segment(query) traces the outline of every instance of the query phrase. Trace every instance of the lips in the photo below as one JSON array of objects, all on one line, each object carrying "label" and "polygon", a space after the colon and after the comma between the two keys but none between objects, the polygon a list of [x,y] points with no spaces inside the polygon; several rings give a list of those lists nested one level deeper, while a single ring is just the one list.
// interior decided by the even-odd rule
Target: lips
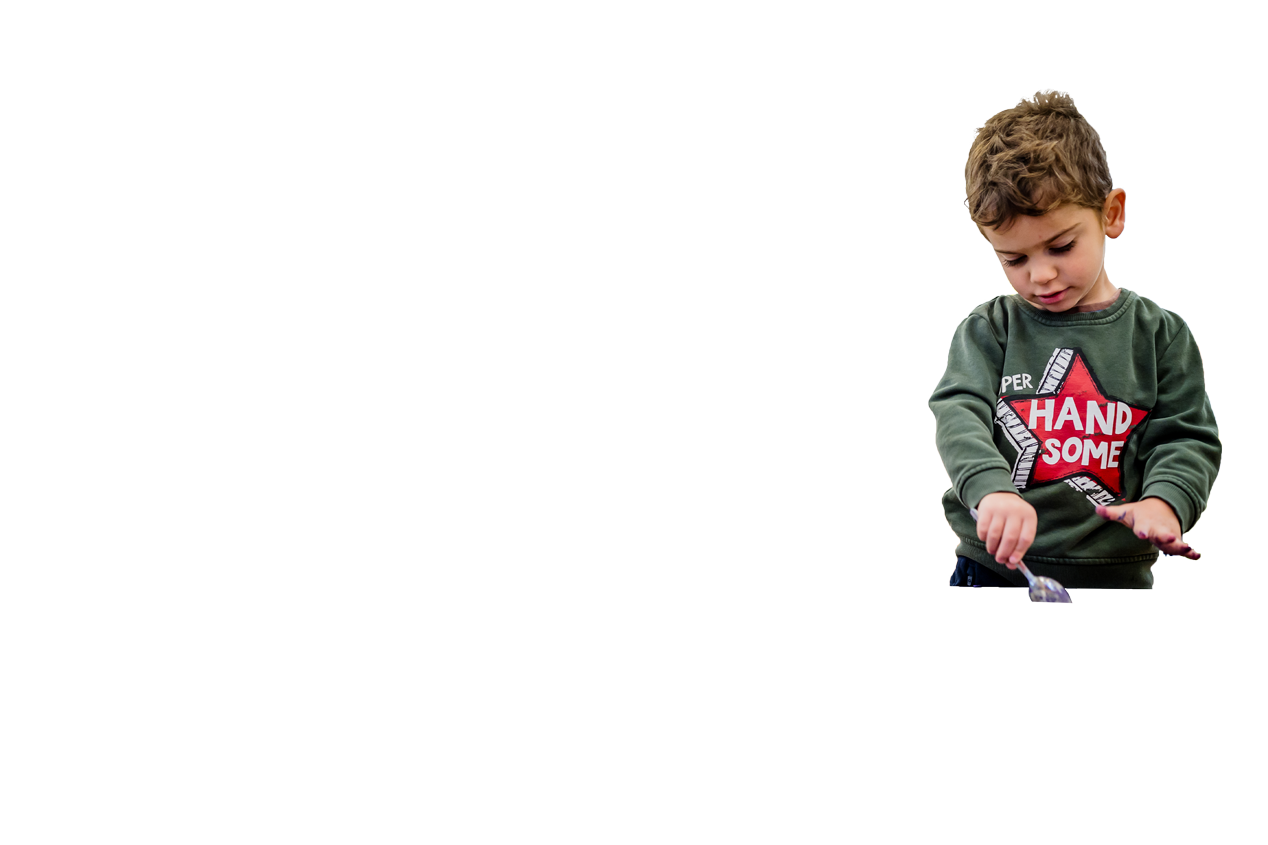
[{"label": "lips", "polygon": [[1064,289],[1055,293],[1047,295],[1038,295],[1039,300],[1044,304],[1052,304],[1058,301],[1063,296],[1066,290]]}]

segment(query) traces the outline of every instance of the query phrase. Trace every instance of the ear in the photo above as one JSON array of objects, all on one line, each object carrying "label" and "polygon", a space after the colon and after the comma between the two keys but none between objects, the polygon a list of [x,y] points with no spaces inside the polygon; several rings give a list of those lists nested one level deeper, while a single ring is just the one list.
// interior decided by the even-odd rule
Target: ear
[{"label": "ear", "polygon": [[1125,191],[1121,189],[1113,189],[1107,198],[1104,205],[1102,222],[1104,227],[1105,235],[1111,238],[1116,238],[1122,234],[1125,226]]}]

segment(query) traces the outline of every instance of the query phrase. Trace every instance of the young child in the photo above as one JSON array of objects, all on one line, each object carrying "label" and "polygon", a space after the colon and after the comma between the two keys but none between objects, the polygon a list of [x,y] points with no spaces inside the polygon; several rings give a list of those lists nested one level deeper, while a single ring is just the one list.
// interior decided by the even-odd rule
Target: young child
[{"label": "young child", "polygon": [[1113,286],[1104,265],[1106,237],[1119,238],[1125,227],[1125,192],[1113,186],[1100,138],[1064,93],[1046,92],[994,116],[976,133],[965,170],[969,213],[998,257],[1015,295],[998,297],[975,308],[954,333],[946,371],[928,403],[936,417],[937,445],[953,486],[942,496],[946,518],[960,540],[951,586],[1027,586],[1016,565],[1022,558],[1035,575],[1052,577],[1068,588],[1151,588],[1158,551],[1198,560],[1199,554],[1181,540],[1203,512],[1220,463],[1221,447],[1197,345],[1183,319],[1132,291]]}]

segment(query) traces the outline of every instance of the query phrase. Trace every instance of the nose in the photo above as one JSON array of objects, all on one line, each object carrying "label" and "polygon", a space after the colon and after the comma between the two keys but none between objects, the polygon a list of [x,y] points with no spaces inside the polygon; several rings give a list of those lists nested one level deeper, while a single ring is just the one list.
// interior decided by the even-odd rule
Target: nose
[{"label": "nose", "polygon": [[1037,287],[1041,287],[1053,281],[1057,278],[1058,274],[1057,268],[1054,263],[1042,266],[1037,263],[1032,266],[1031,279],[1031,283]]}]

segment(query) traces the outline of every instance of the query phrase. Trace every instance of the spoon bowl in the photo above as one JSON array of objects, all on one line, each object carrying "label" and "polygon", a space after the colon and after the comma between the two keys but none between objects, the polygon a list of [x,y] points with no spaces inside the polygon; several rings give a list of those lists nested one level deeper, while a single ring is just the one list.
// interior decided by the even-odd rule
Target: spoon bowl
[{"label": "spoon bowl", "polygon": [[1029,582],[1029,597],[1032,602],[1045,602],[1072,603],[1072,599],[1064,587],[1054,579],[1042,576],[1034,576],[1028,569],[1023,562],[1019,561],[1018,566]]}]

